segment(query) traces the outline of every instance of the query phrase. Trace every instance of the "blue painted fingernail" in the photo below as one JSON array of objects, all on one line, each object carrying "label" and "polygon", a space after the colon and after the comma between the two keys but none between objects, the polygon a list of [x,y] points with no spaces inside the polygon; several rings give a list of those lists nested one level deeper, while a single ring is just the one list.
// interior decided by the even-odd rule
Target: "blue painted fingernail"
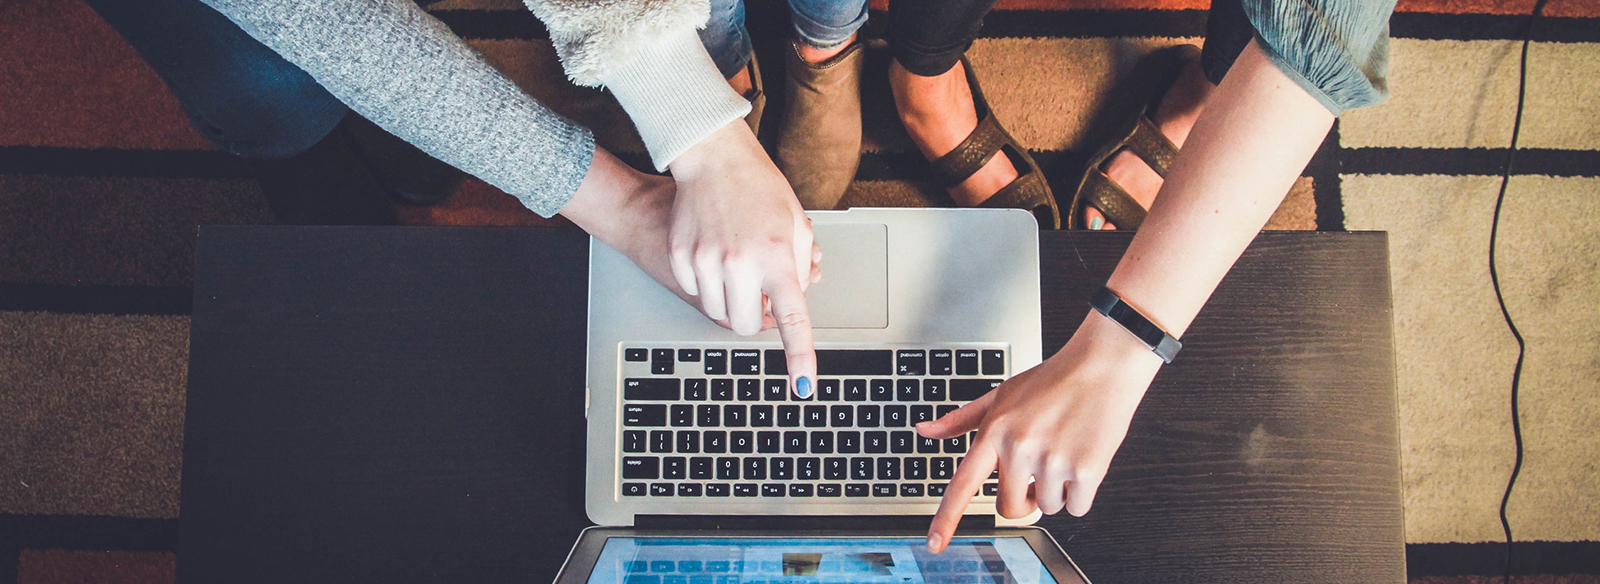
[{"label": "blue painted fingernail", "polygon": [[812,383],[809,377],[802,376],[796,381],[796,395],[803,399],[811,398],[813,391]]},{"label": "blue painted fingernail", "polygon": [[1102,229],[1104,221],[1102,217],[1095,217],[1090,220],[1089,229],[1092,230],[1098,230]]}]

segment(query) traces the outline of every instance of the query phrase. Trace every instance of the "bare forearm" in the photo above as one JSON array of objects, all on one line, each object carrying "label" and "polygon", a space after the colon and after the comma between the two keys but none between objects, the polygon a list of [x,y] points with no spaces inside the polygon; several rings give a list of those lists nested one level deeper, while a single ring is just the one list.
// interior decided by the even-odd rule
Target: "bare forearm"
[{"label": "bare forearm", "polygon": [[1198,119],[1148,215],[1107,285],[1173,335],[1181,336],[1229,269],[1277,208],[1330,129],[1334,115],[1269,62],[1252,41],[1233,66]]}]

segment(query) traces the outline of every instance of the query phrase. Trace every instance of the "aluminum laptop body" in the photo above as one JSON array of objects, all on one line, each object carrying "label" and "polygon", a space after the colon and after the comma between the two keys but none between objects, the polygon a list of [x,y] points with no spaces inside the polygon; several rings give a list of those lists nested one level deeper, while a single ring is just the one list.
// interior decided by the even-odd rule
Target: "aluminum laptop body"
[{"label": "aluminum laptop body", "polygon": [[[971,397],[979,376],[992,384],[1041,362],[1041,333],[1038,234],[1033,215],[1021,210],[935,209],[856,209],[809,213],[823,254],[823,279],[807,292],[818,353],[867,358],[862,370],[880,368],[883,355],[890,355],[898,369],[882,380],[855,379],[855,364],[831,365],[846,374],[818,373],[819,395],[803,402],[775,393],[788,383],[767,351],[782,348],[775,330],[744,338],[721,328],[647,276],[623,255],[592,239],[588,325],[586,511],[592,522],[607,526],[633,526],[641,516],[933,515],[952,459],[959,462],[961,444],[906,446],[907,414],[925,419],[931,411],[945,412],[959,405],[950,391]],[[838,464],[842,458],[855,471],[897,477],[896,481],[867,480],[867,496],[851,480],[819,479],[815,465]],[[887,436],[898,455],[843,453],[848,439],[882,439]],[[840,419],[816,425],[816,412],[831,416],[872,415],[878,425],[831,434]],[[773,454],[730,452],[752,446],[729,441],[772,438],[789,439]],[[994,515],[994,497],[980,492],[967,513]],[[762,458],[762,473],[747,477],[749,458]],[[714,368],[713,356],[750,371]],[[1016,522],[997,518],[999,524],[1032,523],[1037,514]],[[840,442],[794,444],[805,438]],[[740,469],[726,469],[730,458],[738,458]],[[752,417],[779,415],[778,424]],[[822,384],[828,383],[830,401],[823,401]],[[896,395],[883,395],[884,385],[891,385]],[[783,416],[809,416],[801,423]],[[750,355],[766,357],[753,365]],[[719,465],[708,475],[705,464]]]}]

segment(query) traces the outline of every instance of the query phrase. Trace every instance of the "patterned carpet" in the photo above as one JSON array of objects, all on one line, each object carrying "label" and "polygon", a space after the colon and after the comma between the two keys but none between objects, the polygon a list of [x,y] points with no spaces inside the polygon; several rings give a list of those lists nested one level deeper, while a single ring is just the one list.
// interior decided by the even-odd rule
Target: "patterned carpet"
[{"label": "patterned carpet", "polygon": [[[164,86],[125,43],[79,0],[0,0],[0,583],[172,583],[177,551],[181,450],[195,225],[271,222],[271,215],[246,165],[197,136]],[[1394,16],[1390,103],[1343,117],[1268,228],[1329,231],[1376,229],[1390,231],[1410,580],[1430,584],[1487,584],[1505,567],[1497,507],[1513,460],[1507,392],[1516,349],[1499,318],[1485,264],[1489,224],[1515,111],[1518,50],[1531,0],[1403,0]],[[1527,107],[1500,235],[1508,304],[1530,341],[1521,403],[1528,458],[1508,512],[1519,541],[1514,569],[1524,584],[1600,583],[1600,329],[1600,29],[1600,0],[1553,0],[1531,35]],[[1083,137],[1111,88],[1148,51],[1203,35],[1207,0],[1002,0],[969,54],[998,116],[1054,177],[1069,176],[1093,147]],[[446,0],[430,10],[538,99],[596,130],[600,143],[634,162],[643,160],[641,142],[607,95],[566,84],[541,25],[516,0]],[[922,164],[895,121],[879,55],[870,61],[864,93],[868,149],[846,205],[945,205],[948,197],[921,180]],[[399,209],[403,224],[551,225],[491,186],[470,180],[443,206]],[[752,3],[750,18],[770,87],[777,88],[784,15],[775,3]]]}]

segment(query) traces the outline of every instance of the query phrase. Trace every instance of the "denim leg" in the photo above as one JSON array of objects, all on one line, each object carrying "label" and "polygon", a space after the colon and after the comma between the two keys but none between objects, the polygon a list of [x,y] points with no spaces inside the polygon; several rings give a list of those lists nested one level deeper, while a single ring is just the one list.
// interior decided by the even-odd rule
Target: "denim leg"
[{"label": "denim leg", "polygon": [[1202,48],[1201,66],[1206,78],[1213,84],[1219,84],[1237,58],[1256,34],[1239,0],[1213,0],[1208,15],[1205,43]]},{"label": "denim leg", "polygon": [[889,23],[888,39],[895,58],[907,71],[920,76],[937,76],[947,71],[955,65],[978,35],[984,17],[997,0],[891,0],[888,13]]},{"label": "denim leg", "polygon": [[197,0],[86,0],[122,37],[126,39],[168,86],[199,133],[229,152],[249,158],[276,158],[297,155],[325,137],[346,115],[349,109],[304,72],[246,34],[224,16]]},{"label": "denim leg", "polygon": [[868,0],[788,0],[797,39],[814,48],[825,49],[836,47],[846,42],[868,19]]},{"label": "denim leg", "polygon": [[698,32],[703,44],[725,78],[731,78],[745,68],[752,56],[752,46],[745,24],[745,9],[743,0],[710,0],[710,17],[705,27]]}]

